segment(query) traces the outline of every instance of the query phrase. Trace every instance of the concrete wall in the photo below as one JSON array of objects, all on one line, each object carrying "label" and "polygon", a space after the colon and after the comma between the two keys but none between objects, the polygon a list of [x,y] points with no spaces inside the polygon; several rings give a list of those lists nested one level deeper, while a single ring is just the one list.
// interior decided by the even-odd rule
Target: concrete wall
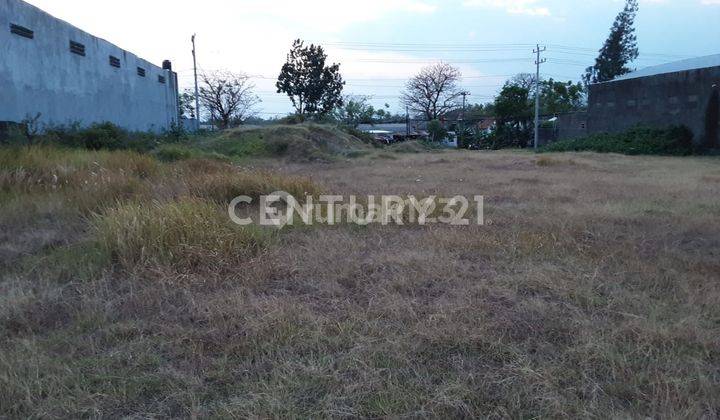
[{"label": "concrete wall", "polygon": [[[91,35],[20,0],[0,0],[0,121],[20,121],[28,115],[42,114],[40,122],[45,125],[58,125],[76,122],[86,125],[95,122],[109,121],[129,130],[162,131],[178,121],[178,101],[177,76],[170,70],[164,70],[106,41]],[[10,32],[12,23],[33,30],[32,40]],[[85,56],[75,54],[70,51],[71,40],[85,45]],[[120,69],[110,65],[110,55],[120,59]],[[145,69],[146,77],[139,77],[137,67]],[[165,83],[160,83],[158,76],[164,77]]]},{"label": "concrete wall", "polygon": [[575,112],[573,113],[561,114],[557,117],[558,119],[556,124],[557,128],[557,139],[562,140],[581,138],[587,136],[588,132],[587,128],[588,122],[588,116],[586,112]]},{"label": "concrete wall", "polygon": [[590,85],[589,91],[588,118],[588,134],[623,131],[638,125],[662,128],[672,125],[685,125],[693,131],[696,143],[718,148],[717,134],[713,134],[711,139],[707,134],[713,132],[707,123],[717,124],[718,115],[708,115],[712,110],[712,96],[720,87],[720,67],[707,68]]}]

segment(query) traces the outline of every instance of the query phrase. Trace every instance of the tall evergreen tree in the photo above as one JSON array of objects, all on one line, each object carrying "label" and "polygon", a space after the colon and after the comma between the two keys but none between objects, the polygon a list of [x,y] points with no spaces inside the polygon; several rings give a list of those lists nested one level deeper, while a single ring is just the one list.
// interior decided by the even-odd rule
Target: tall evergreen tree
[{"label": "tall evergreen tree", "polygon": [[608,81],[632,71],[627,65],[636,59],[639,54],[635,33],[634,22],[639,8],[638,4],[638,0],[626,0],[626,4],[624,8],[617,17],[614,23],[609,36],[601,50],[594,66],[588,68],[583,78],[586,84],[603,82]]}]

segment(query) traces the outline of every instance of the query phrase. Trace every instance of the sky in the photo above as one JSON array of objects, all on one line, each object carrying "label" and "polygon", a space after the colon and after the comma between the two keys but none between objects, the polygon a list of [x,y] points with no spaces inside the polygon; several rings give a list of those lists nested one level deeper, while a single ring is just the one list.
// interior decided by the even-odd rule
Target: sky
[{"label": "sky", "polygon": [[[340,63],[347,94],[370,96],[373,104],[381,107],[387,104],[393,112],[401,111],[399,96],[405,81],[424,66],[439,61],[455,64],[463,74],[462,86],[470,93],[469,103],[482,103],[491,101],[506,79],[517,73],[535,71],[533,50],[536,43],[547,48],[542,56],[548,60],[541,67],[542,77],[578,81],[585,68],[592,64],[625,0],[239,0],[208,0],[191,2],[182,0],[29,0],[28,2],[94,35],[105,39],[158,65],[169,58],[179,75],[181,90],[192,86],[191,34],[196,33],[198,64],[201,71],[226,70],[250,75],[260,98],[259,115],[265,118],[284,115],[292,110],[288,97],[275,93],[274,83],[293,40],[297,38],[324,45],[330,62]],[[631,67],[639,68],[693,57],[720,53],[720,0],[641,0],[636,25],[640,57]]]}]

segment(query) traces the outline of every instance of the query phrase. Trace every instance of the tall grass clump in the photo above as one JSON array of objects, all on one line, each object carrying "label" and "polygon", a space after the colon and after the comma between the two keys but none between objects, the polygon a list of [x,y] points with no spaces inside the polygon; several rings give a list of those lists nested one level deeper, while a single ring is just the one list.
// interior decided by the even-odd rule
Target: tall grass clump
[{"label": "tall grass clump", "polygon": [[189,192],[192,196],[210,200],[221,203],[226,203],[238,196],[243,195],[254,198],[280,191],[286,192],[297,198],[303,198],[307,196],[318,196],[321,192],[319,187],[310,180],[302,177],[283,175],[265,171],[247,171],[228,164],[212,160],[191,160],[177,165]]},{"label": "tall grass clump", "polygon": [[174,162],[195,159],[212,159],[222,161],[229,161],[228,157],[219,153],[213,152],[206,152],[187,145],[175,144],[167,144],[158,147],[152,154],[159,160],[163,162]]},{"label": "tall grass clump", "polygon": [[139,265],[165,264],[182,267],[217,266],[239,262],[241,258],[256,253],[267,245],[271,238],[271,233],[254,226],[241,227],[232,223],[224,207],[200,200],[188,198],[173,202],[127,203],[107,210],[101,215],[96,215],[93,222],[94,231],[101,246],[112,258],[126,268],[130,269]]},{"label": "tall grass clump", "polygon": [[0,191],[11,194],[24,193],[40,194],[49,193],[56,194],[72,207],[83,213],[89,213],[112,203],[148,194],[151,184],[145,181],[161,172],[157,161],[150,156],[128,151],[91,151],[44,146],[0,148]]},{"label": "tall grass clump", "polygon": [[0,148],[0,190],[37,190],[42,191],[68,189],[82,190],[87,189],[102,189],[106,185],[138,184],[139,180],[158,174],[159,168],[158,162],[149,156],[129,151],[87,151],[45,146]]}]

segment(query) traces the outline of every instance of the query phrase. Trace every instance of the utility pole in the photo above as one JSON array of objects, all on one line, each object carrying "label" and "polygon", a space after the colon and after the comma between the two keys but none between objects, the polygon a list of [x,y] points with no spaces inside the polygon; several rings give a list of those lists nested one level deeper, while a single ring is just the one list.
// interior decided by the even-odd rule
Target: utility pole
[{"label": "utility pole", "polygon": [[406,140],[408,140],[410,134],[410,130],[409,111],[409,107],[410,106],[406,105]]},{"label": "utility pole", "polygon": [[539,44],[537,44],[537,48],[532,52],[536,54],[536,59],[535,63],[536,65],[535,98],[535,112],[534,135],[534,148],[536,152],[539,145],[540,112],[540,65],[546,62],[546,59],[541,59],[540,54],[546,50],[546,46],[541,48]]},{"label": "utility pole", "polygon": [[466,101],[466,97],[470,95],[470,93],[464,90],[461,94],[463,98],[462,106],[461,121],[461,128],[458,147],[462,145],[464,145],[465,135],[465,121]]},{"label": "utility pole", "polygon": [[199,96],[198,81],[197,70],[196,53],[195,42],[196,34],[193,34],[191,39],[192,43],[192,49],[194,72],[194,81],[195,99],[195,103],[196,131],[199,130],[200,123],[199,104]]}]

